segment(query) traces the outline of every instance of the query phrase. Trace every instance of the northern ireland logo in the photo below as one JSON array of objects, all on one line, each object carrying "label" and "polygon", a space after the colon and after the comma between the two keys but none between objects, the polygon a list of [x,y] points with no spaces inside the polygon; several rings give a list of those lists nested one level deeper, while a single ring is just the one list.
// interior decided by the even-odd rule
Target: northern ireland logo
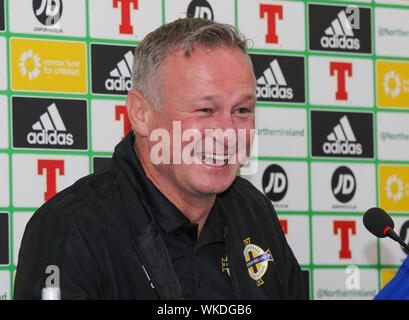
[{"label": "northern ireland logo", "polygon": [[262,279],[267,270],[269,261],[274,261],[274,260],[269,249],[265,251],[257,245],[251,243],[249,238],[244,240],[245,247],[243,252],[248,270],[250,277],[257,282],[257,287],[264,283]]}]

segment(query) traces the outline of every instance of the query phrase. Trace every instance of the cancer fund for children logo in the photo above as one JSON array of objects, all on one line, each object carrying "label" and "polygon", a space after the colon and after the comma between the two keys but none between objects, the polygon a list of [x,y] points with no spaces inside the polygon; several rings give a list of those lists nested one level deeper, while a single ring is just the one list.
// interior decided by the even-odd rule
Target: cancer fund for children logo
[{"label": "cancer fund for children logo", "polygon": [[377,61],[376,68],[377,66],[377,98],[379,107],[398,107],[409,108],[409,63],[402,61],[388,61]]},{"label": "cancer fund for children logo", "polygon": [[11,55],[11,85],[13,90],[58,92],[71,93],[87,93],[86,58],[86,44],[81,42],[76,42],[12,38],[10,41]]},{"label": "cancer fund for children logo", "polygon": [[409,166],[403,165],[379,165],[379,184],[380,206],[388,211],[395,212],[405,212],[409,211]]}]

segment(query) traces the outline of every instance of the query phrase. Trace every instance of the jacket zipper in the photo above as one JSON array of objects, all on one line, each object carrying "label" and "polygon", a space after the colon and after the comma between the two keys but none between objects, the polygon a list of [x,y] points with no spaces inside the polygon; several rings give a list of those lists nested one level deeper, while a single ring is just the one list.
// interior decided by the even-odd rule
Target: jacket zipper
[{"label": "jacket zipper", "polygon": [[[230,278],[232,284],[233,292],[233,293],[236,299],[239,299],[236,281],[235,281],[233,269],[231,264],[229,262]],[[226,226],[224,229],[224,237],[226,252],[227,258],[227,262],[232,261],[231,258],[229,250],[228,240],[227,242],[228,227]]]},{"label": "jacket zipper", "polygon": [[157,300],[160,300],[160,298],[159,294],[156,289],[151,277],[149,275],[144,265],[140,255],[138,251],[137,244],[132,238],[131,242],[135,251],[136,255],[145,274],[147,279],[149,282],[151,287],[155,294]]}]

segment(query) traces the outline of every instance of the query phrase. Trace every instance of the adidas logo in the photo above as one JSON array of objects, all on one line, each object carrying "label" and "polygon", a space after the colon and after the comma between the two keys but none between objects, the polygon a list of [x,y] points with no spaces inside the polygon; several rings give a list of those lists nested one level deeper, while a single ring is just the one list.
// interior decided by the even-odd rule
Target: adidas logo
[{"label": "adidas logo", "polygon": [[270,64],[269,68],[264,71],[262,76],[257,79],[256,96],[259,98],[290,99],[293,99],[294,96],[292,88],[287,87],[287,83],[285,78],[276,58]]},{"label": "adidas logo", "polygon": [[349,121],[347,116],[343,116],[339,121],[339,123],[334,127],[332,132],[327,136],[328,142],[323,143],[323,150],[325,154],[332,154],[355,155],[361,155],[363,151],[361,143],[357,143],[355,135],[352,129]]},{"label": "adidas logo", "polygon": [[130,49],[124,56],[124,58],[117,63],[117,67],[113,69],[110,73],[110,77],[105,82],[105,88],[110,91],[127,91],[131,90],[132,86],[131,76],[131,72],[133,64],[133,54]]},{"label": "adidas logo", "polygon": [[74,142],[73,135],[70,133],[65,133],[67,130],[55,104],[55,102],[48,107],[46,112],[41,115],[39,121],[35,122],[32,126],[33,131],[29,132],[27,135],[27,140],[29,144],[54,145],[72,145]]},{"label": "adidas logo", "polygon": [[330,26],[325,30],[325,36],[322,37],[320,41],[322,47],[326,48],[341,49],[360,50],[360,40],[354,37],[353,29],[346,15],[345,9],[338,13],[337,17],[332,21]]}]

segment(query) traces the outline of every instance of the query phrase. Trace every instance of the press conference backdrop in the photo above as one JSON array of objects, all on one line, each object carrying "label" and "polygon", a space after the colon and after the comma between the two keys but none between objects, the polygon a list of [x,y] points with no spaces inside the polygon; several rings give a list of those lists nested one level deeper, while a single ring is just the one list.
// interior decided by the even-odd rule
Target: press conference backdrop
[{"label": "press conference backdrop", "polygon": [[270,198],[279,214],[282,227],[305,274],[311,299],[371,299],[395,273],[407,253],[389,239],[377,240],[365,230],[362,221],[363,212],[370,207],[379,206],[392,214],[397,232],[407,241],[409,226],[409,0],[303,1],[207,0],[0,0],[0,299],[11,299],[20,243],[27,222],[42,203],[81,177],[108,165],[114,147],[130,129],[125,107],[126,92],[131,88],[130,73],[134,48],[146,34],[160,25],[190,14],[237,26],[253,43],[250,53],[257,82],[256,135],[258,139],[258,155],[253,159],[257,172],[245,177]]}]

